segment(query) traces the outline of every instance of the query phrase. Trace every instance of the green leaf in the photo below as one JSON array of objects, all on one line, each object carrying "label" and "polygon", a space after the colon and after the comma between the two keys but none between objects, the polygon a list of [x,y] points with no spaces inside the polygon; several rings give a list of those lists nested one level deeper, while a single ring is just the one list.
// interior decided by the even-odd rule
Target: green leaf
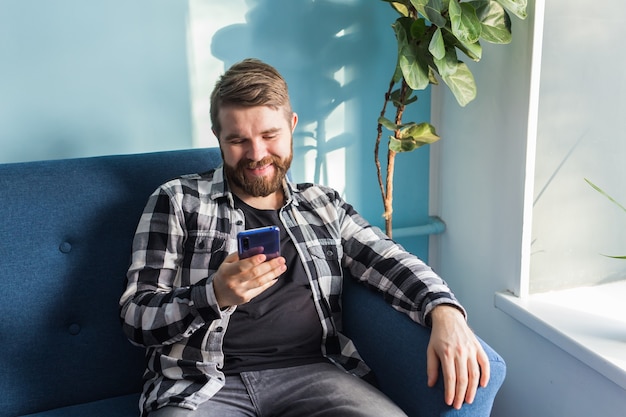
[{"label": "green leaf", "polygon": [[472,5],[468,3],[459,3],[455,0],[451,0],[449,4],[450,19],[452,32],[459,41],[464,44],[473,44],[479,40],[482,30],[481,22],[480,22]]},{"label": "green leaf", "polygon": [[453,74],[442,76],[442,78],[454,95],[458,103],[463,107],[473,100],[476,96],[476,85],[473,76],[471,72],[465,63],[459,62],[457,69]]},{"label": "green leaf", "polygon": [[415,20],[412,24],[410,28],[410,34],[412,39],[420,40],[423,38],[426,31],[426,23],[425,19],[421,18]]},{"label": "green leaf", "polygon": [[430,84],[437,85],[439,85],[439,82],[436,76],[435,77],[435,72],[431,66],[429,66],[429,80]]},{"label": "green leaf", "polygon": [[510,17],[504,8],[500,4],[495,1],[473,1],[469,3],[475,7],[477,17],[481,23],[482,27],[481,37],[489,42],[497,44],[507,44],[511,42],[512,38]]},{"label": "green leaf", "polygon": [[443,59],[446,53],[445,45],[442,34],[440,28],[437,28],[434,33],[429,44],[429,50],[435,59]]},{"label": "green leaf", "polygon": [[382,125],[384,127],[389,130],[394,131],[397,129],[397,125],[388,119],[382,116],[378,118],[378,123]]},{"label": "green leaf", "polygon": [[429,64],[428,69],[428,79],[430,82],[430,83],[435,85],[439,85],[439,81],[435,75],[435,71]]},{"label": "green leaf", "polygon": [[626,212],[626,207],[623,206],[599,187],[593,183],[589,180],[585,178],[585,181],[592,187],[597,191],[603,195],[613,203]]},{"label": "green leaf", "polygon": [[446,30],[442,32],[445,44],[447,49],[453,47],[457,48],[471,59],[476,62],[480,60],[482,56],[482,47],[479,42],[471,44],[467,44],[460,42],[450,31]]},{"label": "green leaf", "polygon": [[403,71],[400,64],[400,58],[403,53],[402,48],[408,45],[407,28],[410,30],[410,27],[412,23],[412,19],[400,17],[392,25],[397,40],[398,50],[398,59],[393,77],[393,82],[396,83],[402,80],[403,76]]},{"label": "green leaf", "polygon": [[394,105],[397,107],[401,105],[408,105],[418,100],[417,96],[410,96],[414,93],[412,89],[408,88],[406,92],[404,97],[401,97],[401,89],[396,89],[391,93],[390,98]]},{"label": "green leaf", "polygon": [[526,12],[527,4],[527,0],[495,0],[516,16],[521,19],[525,19],[527,16],[527,10]]},{"label": "green leaf", "polygon": [[448,21],[443,15],[445,7],[442,0],[429,0],[424,8],[424,12],[426,16],[432,23],[441,28],[447,25]]},{"label": "green leaf", "polygon": [[398,60],[404,78],[411,89],[416,90],[423,90],[429,85],[428,66],[423,64],[418,58],[418,53],[416,45],[407,44],[401,49]]},{"label": "green leaf", "polygon": [[436,134],[434,126],[433,126],[428,123],[421,123],[419,124],[411,123],[401,129],[398,138],[391,136],[389,146],[390,149],[396,152],[407,152],[412,151],[422,146],[433,143],[441,138]]},{"label": "green leaf", "polygon": [[391,5],[398,13],[404,16],[409,16],[409,10],[407,6],[401,3],[396,2],[392,2]]},{"label": "green leaf", "polygon": [[[584,180],[592,187],[597,191],[600,193],[625,212],[626,212],[626,207],[625,207],[618,202],[612,197],[608,194],[602,189],[593,183],[589,180],[585,178]],[[626,255],[624,256],[620,256],[602,255],[604,256],[615,259],[626,259]]]},{"label": "green leaf", "polygon": [[381,0],[388,3],[389,3],[391,7],[395,10],[400,14],[405,17],[409,16],[409,9],[410,1],[408,0]]},{"label": "green leaf", "polygon": [[420,15],[425,16],[428,20],[434,24],[439,27],[445,27],[447,23],[447,20],[444,16],[444,12],[446,8],[443,0],[410,0],[411,3],[416,10]]},{"label": "green leaf", "polygon": [[457,57],[456,50],[453,48],[449,48],[446,52],[445,56],[441,59],[435,59],[434,62],[437,68],[439,75],[443,77],[452,75],[456,72],[459,67],[460,62]]},{"label": "green leaf", "polygon": [[477,42],[471,44],[461,43],[460,45],[456,46],[463,52],[471,59],[476,62],[480,61],[482,57],[482,48],[481,43]]}]

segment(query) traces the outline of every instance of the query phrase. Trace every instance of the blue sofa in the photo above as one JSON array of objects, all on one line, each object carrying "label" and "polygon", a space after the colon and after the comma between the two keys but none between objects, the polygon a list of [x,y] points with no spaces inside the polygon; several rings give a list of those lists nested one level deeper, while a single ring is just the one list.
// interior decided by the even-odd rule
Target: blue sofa
[{"label": "blue sofa", "polygon": [[[143,367],[143,350],[131,345],[122,334],[118,311],[118,300],[123,288],[135,227],[149,194],[165,180],[184,173],[207,171],[221,162],[218,149],[196,149],[181,151],[21,163],[0,165],[0,267],[3,283],[0,297],[0,416],[126,417],[138,416],[138,403]],[[425,350],[429,335],[428,331],[387,306],[379,295],[350,281],[346,283],[344,327],[378,377],[380,387],[411,416],[488,416],[495,396],[505,377],[505,363],[493,350],[485,345],[491,361],[492,377],[490,386],[479,390],[475,403],[456,411],[443,404],[441,383],[433,389],[426,387]],[[355,317],[368,317],[358,322]]]}]

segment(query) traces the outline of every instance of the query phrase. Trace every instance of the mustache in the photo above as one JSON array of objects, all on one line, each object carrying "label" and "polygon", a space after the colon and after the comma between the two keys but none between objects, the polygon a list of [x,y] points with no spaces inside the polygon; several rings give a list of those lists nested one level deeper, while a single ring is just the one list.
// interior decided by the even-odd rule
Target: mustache
[{"label": "mustache", "polygon": [[259,161],[246,160],[242,160],[238,162],[238,168],[245,169],[254,169],[262,167],[271,164],[282,168],[282,161],[278,158],[274,156],[268,156]]}]

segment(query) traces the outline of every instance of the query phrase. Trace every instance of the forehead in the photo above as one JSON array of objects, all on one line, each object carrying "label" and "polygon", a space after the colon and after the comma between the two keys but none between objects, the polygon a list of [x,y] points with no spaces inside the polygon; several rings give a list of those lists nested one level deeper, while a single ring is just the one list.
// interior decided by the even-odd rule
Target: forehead
[{"label": "forehead", "polygon": [[225,106],[220,109],[218,115],[223,133],[237,131],[243,131],[273,129],[289,126],[289,121],[287,117],[285,109],[281,107],[259,106],[246,107],[244,106]]}]

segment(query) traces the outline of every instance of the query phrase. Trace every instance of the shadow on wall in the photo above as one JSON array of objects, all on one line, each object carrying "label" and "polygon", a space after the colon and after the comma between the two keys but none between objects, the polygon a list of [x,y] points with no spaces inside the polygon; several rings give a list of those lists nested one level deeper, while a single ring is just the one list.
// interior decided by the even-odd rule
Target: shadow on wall
[{"label": "shadow on wall", "polygon": [[[250,8],[246,15],[246,23],[234,24],[223,28],[214,35],[211,47],[214,56],[224,62],[225,69],[248,56],[258,58],[276,67],[286,79],[289,85],[293,108],[299,114],[299,124],[294,136],[294,162],[292,170],[295,178],[303,178],[305,166],[303,159],[308,156],[314,162],[313,181],[327,183],[329,171],[328,154],[336,150],[348,147],[354,140],[354,136],[346,125],[344,104],[358,93],[354,81],[350,79],[350,70],[364,57],[363,38],[357,31],[358,2],[341,3],[328,1],[256,0],[248,2]],[[333,176],[340,174],[333,163]]]}]

